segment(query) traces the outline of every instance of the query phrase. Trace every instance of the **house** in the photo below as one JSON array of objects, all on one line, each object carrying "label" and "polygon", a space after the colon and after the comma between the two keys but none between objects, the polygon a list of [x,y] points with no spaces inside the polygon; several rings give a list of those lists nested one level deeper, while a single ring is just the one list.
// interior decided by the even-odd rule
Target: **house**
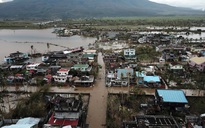
[{"label": "house", "polygon": [[26,67],[23,65],[12,65],[8,68],[11,70],[20,70]]},{"label": "house", "polygon": [[38,128],[38,125],[40,121],[40,118],[27,117],[25,118],[19,119],[16,124],[11,125],[7,126],[3,126],[2,128]]},{"label": "house", "polygon": [[7,78],[7,82],[10,83],[15,83],[13,82],[18,83],[23,83],[25,80],[24,76],[22,75],[24,74],[16,74],[13,76],[8,76]]},{"label": "house", "polygon": [[37,67],[37,72],[35,73],[42,74],[46,74],[48,71],[49,67],[47,65],[41,64]]},{"label": "house", "polygon": [[86,60],[90,62],[94,62],[96,58],[95,59],[96,55],[94,54],[83,54],[82,57],[81,61]]},{"label": "house", "polygon": [[106,75],[106,86],[111,86],[112,85],[112,81],[113,83],[116,79],[116,73],[115,73],[111,71],[109,71]]},{"label": "house", "polygon": [[83,110],[82,112],[83,106],[83,102],[81,98],[77,98],[73,96],[69,96],[69,97],[61,95],[58,95],[54,97],[49,101],[53,104],[54,104],[54,111],[50,117],[46,125],[44,126],[61,126],[59,127],[69,126],[69,125],[75,128],[79,125],[80,118],[83,116]]},{"label": "house", "polygon": [[196,69],[200,71],[204,71],[205,67],[205,57],[194,57],[189,60],[189,64],[191,67],[195,67]]},{"label": "house", "polygon": [[38,67],[41,63],[33,63],[26,65],[26,70],[30,71],[31,70],[37,71]]},{"label": "house", "polygon": [[124,121],[123,123],[123,127],[121,128],[179,128],[179,127],[173,116],[157,115],[136,115],[138,116],[134,116],[132,121]]},{"label": "house", "polygon": [[103,60],[106,64],[107,61],[108,63],[112,62],[116,62],[118,58],[118,55],[116,54],[105,54],[104,53]]},{"label": "house", "polygon": [[25,60],[29,59],[29,57],[27,53],[23,53],[18,51],[14,53],[12,53],[7,57],[4,58],[4,61],[8,63],[19,62],[25,61]]},{"label": "house", "polygon": [[68,75],[69,73],[69,69],[61,68],[57,71],[57,74],[53,76],[55,82],[64,83],[68,80],[69,77],[73,77]]},{"label": "house", "polygon": [[127,60],[131,59],[134,59],[135,61],[136,57],[136,53],[135,49],[125,49],[124,51],[124,55],[125,59],[129,59]]},{"label": "house", "polygon": [[146,76],[145,71],[139,72],[140,71],[136,71],[136,75],[137,83],[139,84],[143,84],[143,78]]},{"label": "house", "polygon": [[183,71],[184,70],[183,65],[179,64],[171,64],[170,62],[169,67],[169,69],[173,71],[180,71],[178,70]]},{"label": "house", "polygon": [[71,62],[71,61],[76,62],[80,62],[81,60],[82,53],[80,52],[75,52],[77,53],[72,53],[66,54],[67,56],[67,60]]},{"label": "house", "polygon": [[64,75],[68,75],[69,73],[69,69],[63,68],[62,68],[58,70],[57,73],[57,74],[61,76]]},{"label": "house", "polygon": [[124,69],[118,69],[116,70],[117,74],[117,79],[121,79],[131,77],[129,78],[133,77],[134,71],[132,68],[126,68]]},{"label": "house", "polygon": [[132,82],[133,78],[134,70],[132,68],[128,68],[126,69],[117,69],[115,73],[111,72],[108,73],[106,77],[106,85],[109,86],[127,86]]},{"label": "house", "polygon": [[92,54],[97,55],[97,50],[83,50],[83,54]]},{"label": "house", "polygon": [[144,76],[143,79],[144,83],[159,83],[160,81],[160,77],[158,76]]},{"label": "house", "polygon": [[161,85],[160,77],[158,76],[144,76],[143,78],[144,86],[149,87],[160,87]]},{"label": "house", "polygon": [[80,70],[82,72],[90,72],[92,68],[93,67],[91,67],[87,64],[75,64],[75,65],[71,67],[71,69]]},{"label": "house", "polygon": [[83,76],[74,80],[74,85],[77,86],[87,86],[85,87],[92,86],[94,83],[94,76]]},{"label": "house", "polygon": [[181,107],[185,107],[185,104],[188,104],[188,102],[184,93],[182,90],[170,90],[160,89],[156,89],[155,95],[157,100],[157,102],[160,106],[165,107],[163,106],[168,106],[174,108]]}]

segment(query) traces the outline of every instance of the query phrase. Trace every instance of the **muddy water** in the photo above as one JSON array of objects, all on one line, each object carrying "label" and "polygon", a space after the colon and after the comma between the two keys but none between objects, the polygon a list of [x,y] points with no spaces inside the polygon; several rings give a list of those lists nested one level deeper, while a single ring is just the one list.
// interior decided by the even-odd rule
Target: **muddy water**
[{"label": "muddy water", "polygon": [[[31,29],[21,30],[1,29],[0,30],[0,62],[2,62],[4,57],[4,56],[8,56],[10,53],[18,51],[29,53],[31,53],[31,45],[33,45],[34,51],[44,53],[48,51],[48,50],[53,51],[62,50],[66,48],[60,46],[70,47],[70,48],[82,46],[84,47],[88,45],[90,43],[94,43],[96,39],[94,38],[85,38],[80,36],[62,37],[55,36],[57,35],[51,32],[54,30],[52,28],[50,29],[30,30]],[[51,48],[47,49],[47,43],[50,43],[59,45],[61,46],[50,45],[50,47]]]},{"label": "muddy water", "polygon": [[100,52],[98,55],[98,62],[102,67],[99,72],[98,78],[102,78],[100,79],[98,79],[92,91],[90,91],[90,100],[88,112],[87,119],[87,124],[89,124],[89,128],[105,128],[106,122],[106,117],[107,101],[108,91],[106,87],[105,86],[105,66],[102,58],[102,54]]}]

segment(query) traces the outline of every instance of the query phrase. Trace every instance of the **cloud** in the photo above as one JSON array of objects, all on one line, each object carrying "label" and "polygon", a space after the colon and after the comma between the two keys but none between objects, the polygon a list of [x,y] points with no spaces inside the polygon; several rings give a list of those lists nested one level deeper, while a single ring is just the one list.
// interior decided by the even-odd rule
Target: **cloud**
[{"label": "cloud", "polygon": [[149,0],[154,2],[166,4],[179,7],[186,7],[196,9],[201,9],[205,8],[205,0]]},{"label": "cloud", "polygon": [[0,0],[0,3],[9,2],[10,1],[14,1],[12,0]]}]

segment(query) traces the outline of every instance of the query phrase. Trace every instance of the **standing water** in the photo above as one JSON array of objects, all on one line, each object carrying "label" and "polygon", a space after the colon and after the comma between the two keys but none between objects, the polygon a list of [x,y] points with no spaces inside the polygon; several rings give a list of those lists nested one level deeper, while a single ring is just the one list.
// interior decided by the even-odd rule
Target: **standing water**
[{"label": "standing water", "polygon": [[[35,52],[45,53],[49,50],[50,51],[56,51],[65,49],[65,47],[71,48],[83,46],[84,47],[88,46],[88,44],[90,44],[94,43],[96,39],[94,38],[83,37],[75,35],[76,36],[66,37],[58,37],[56,34],[52,33],[53,29],[51,28],[49,29],[42,29],[38,30],[34,29],[21,29],[17,30],[5,29],[1,29],[0,32],[0,63],[2,63],[4,57],[9,55],[11,53],[18,51],[26,53],[31,53],[31,47],[32,45]],[[47,43],[51,43],[55,45],[50,45],[49,49],[47,49]]]}]

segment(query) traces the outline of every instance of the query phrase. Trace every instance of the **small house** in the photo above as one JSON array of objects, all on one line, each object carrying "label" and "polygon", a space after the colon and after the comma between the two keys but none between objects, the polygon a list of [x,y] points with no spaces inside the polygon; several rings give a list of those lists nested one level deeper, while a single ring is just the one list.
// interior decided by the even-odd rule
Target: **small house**
[{"label": "small house", "polygon": [[74,85],[77,86],[83,86],[88,87],[93,85],[94,83],[94,76],[90,75],[92,76],[83,76],[79,78],[74,80]]},{"label": "small house", "polygon": [[183,65],[179,64],[169,64],[169,69],[173,71],[180,71],[178,70],[183,71],[184,70]]},{"label": "small house", "polygon": [[161,81],[159,76],[144,76],[143,78],[144,86],[147,87],[160,87],[161,85]]},{"label": "small house", "polygon": [[92,68],[93,67],[91,67],[87,64],[76,64],[72,67],[71,68],[71,69],[80,70],[82,72],[87,72],[85,71],[90,72]]},{"label": "small house", "polygon": [[136,54],[135,49],[125,49],[124,51],[124,55],[125,59],[129,59],[127,60],[132,59],[136,59]]},{"label": "small house", "polygon": [[68,80],[69,74],[68,76],[69,72],[69,69],[62,68],[57,71],[57,75],[54,75],[53,77],[55,82],[64,83]]},{"label": "small house", "polygon": [[27,71],[32,70],[33,70],[37,71],[38,67],[41,63],[33,63],[26,65],[26,70],[29,70]]}]

